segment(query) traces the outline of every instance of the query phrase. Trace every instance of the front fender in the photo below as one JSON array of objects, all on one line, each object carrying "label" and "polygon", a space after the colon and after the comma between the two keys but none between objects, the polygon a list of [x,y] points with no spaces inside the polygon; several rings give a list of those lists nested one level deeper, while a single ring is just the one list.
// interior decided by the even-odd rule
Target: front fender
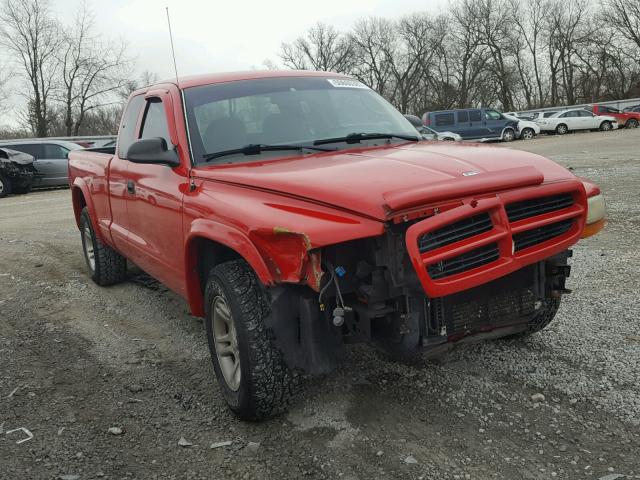
[{"label": "front fender", "polygon": [[213,220],[203,219],[196,219],[192,223],[186,237],[185,256],[188,303],[189,302],[193,315],[200,316],[204,315],[203,306],[203,299],[198,272],[198,258],[196,246],[196,242],[202,239],[212,241],[229,248],[238,253],[252,268],[260,280],[265,285],[274,285],[274,279],[264,260],[250,239],[243,233],[237,229]]}]

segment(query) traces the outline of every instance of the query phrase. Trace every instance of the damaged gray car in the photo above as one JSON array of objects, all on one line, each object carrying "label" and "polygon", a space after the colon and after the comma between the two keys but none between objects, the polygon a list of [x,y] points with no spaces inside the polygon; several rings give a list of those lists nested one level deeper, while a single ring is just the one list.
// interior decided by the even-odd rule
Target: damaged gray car
[{"label": "damaged gray car", "polygon": [[5,197],[11,193],[21,194],[30,192],[32,187],[35,171],[34,164],[34,157],[25,153],[5,148],[0,148],[0,198]]}]

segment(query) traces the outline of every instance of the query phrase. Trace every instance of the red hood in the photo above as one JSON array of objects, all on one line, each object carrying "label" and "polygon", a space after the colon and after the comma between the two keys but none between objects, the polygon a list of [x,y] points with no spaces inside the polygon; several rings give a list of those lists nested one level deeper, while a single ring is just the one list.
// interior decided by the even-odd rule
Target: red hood
[{"label": "red hood", "polygon": [[407,144],[377,148],[359,149],[272,161],[197,168],[193,171],[196,177],[278,192],[327,204],[383,220],[387,218],[390,209],[396,210],[417,204],[424,204],[465,195],[575,178],[569,171],[550,160],[531,153],[493,146],[444,142],[422,142],[418,144]]}]

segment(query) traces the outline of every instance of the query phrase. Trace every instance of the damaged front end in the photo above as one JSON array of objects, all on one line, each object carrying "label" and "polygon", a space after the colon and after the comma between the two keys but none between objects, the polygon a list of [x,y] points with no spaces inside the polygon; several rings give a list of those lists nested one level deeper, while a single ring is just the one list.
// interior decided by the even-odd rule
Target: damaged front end
[{"label": "damaged front end", "polygon": [[0,148],[0,196],[5,196],[11,193],[27,193],[31,188],[36,170],[33,166],[34,159],[31,155],[5,148]]},{"label": "damaged front end", "polygon": [[299,279],[296,285],[281,283],[271,289],[272,307],[268,322],[288,363],[311,373],[325,373],[335,368],[344,344],[363,342],[372,344],[395,356],[406,357],[424,350],[436,355],[459,342],[535,331],[551,309],[553,317],[570,271],[567,261],[571,254],[569,247],[579,239],[585,224],[587,203],[584,189],[578,180],[554,185],[543,185],[497,194],[488,194],[453,202],[443,202],[439,206],[394,214],[384,226],[384,234],[316,248],[304,234],[277,229],[259,234],[281,238],[275,242],[265,242],[274,258],[289,255],[287,264],[296,268],[280,272],[283,282]]}]

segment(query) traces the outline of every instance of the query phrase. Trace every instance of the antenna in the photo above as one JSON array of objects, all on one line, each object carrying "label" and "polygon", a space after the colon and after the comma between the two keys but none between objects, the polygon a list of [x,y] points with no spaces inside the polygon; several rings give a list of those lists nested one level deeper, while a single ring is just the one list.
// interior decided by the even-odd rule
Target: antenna
[{"label": "antenna", "polygon": [[166,7],[166,11],[168,26],[171,45],[172,54],[173,60],[176,79],[176,83],[179,83],[177,66],[173,40],[170,20],[169,9],[170,8]]}]

